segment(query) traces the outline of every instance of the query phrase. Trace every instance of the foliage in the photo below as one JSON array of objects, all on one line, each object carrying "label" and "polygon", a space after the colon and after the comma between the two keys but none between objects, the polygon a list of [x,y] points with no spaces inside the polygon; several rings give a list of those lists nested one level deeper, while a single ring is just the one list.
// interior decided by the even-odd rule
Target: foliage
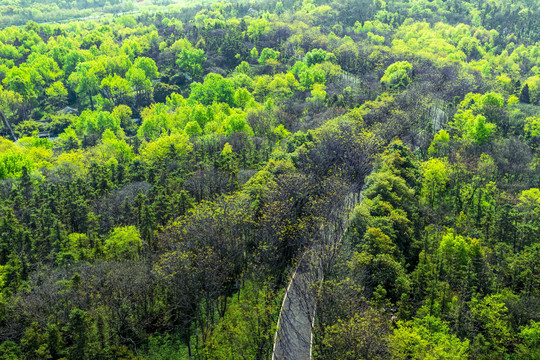
[{"label": "foliage", "polygon": [[406,61],[401,62],[397,62],[389,66],[385,71],[384,75],[381,79],[381,84],[390,89],[399,88],[406,88],[410,84],[411,80],[409,73],[412,69],[412,65]]},{"label": "foliage", "polygon": [[270,358],[283,292],[295,267],[310,258],[317,271],[305,299],[317,312],[308,330],[313,332],[313,356],[320,359],[413,358],[538,359],[540,252],[540,110],[540,7],[535,1],[394,1],[344,0],[249,2],[154,2],[0,0],[0,263],[0,359]]},{"label": "foliage", "polygon": [[408,357],[412,359],[468,359],[469,341],[462,341],[454,335],[450,333],[447,325],[439,319],[435,317],[425,317],[421,319],[415,319],[411,322],[399,322],[397,328],[394,332],[390,340],[390,346],[393,356],[400,358]]},{"label": "foliage", "polygon": [[126,227],[119,227],[114,229],[106,239],[104,244],[105,246],[105,256],[110,259],[120,260],[123,259],[138,259],[141,251],[142,241],[138,230],[133,226],[128,226]]}]

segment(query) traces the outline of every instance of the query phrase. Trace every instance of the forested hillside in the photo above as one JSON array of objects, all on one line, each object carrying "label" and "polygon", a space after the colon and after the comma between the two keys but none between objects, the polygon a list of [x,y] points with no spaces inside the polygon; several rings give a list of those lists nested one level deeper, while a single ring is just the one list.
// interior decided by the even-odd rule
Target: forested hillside
[{"label": "forested hillside", "polygon": [[[320,252],[320,279],[312,284],[316,311],[312,349],[314,359],[540,359],[540,4],[533,0],[433,0],[305,0],[193,3],[152,2],[151,10],[140,11],[131,2],[89,1],[65,2],[2,0],[0,4],[0,349],[0,359],[271,359],[282,298],[298,261],[313,248]],[[76,19],[99,13],[123,13],[94,20]],[[346,204],[349,198],[360,199],[353,211],[347,213]]]}]

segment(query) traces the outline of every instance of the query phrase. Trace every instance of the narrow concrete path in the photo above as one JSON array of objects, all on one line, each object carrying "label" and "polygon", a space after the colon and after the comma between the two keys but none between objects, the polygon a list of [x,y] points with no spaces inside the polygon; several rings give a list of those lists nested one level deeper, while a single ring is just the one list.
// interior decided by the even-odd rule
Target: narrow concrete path
[{"label": "narrow concrete path", "polygon": [[312,324],[315,313],[314,308],[315,301],[313,285],[317,279],[317,272],[311,264],[312,257],[306,254],[302,258],[295,272],[292,277],[283,302],[274,343],[274,349],[272,359],[277,360],[310,360],[311,344]]},{"label": "narrow concrete path", "polygon": [[345,198],[343,210],[344,214],[343,223],[337,229],[321,226],[322,238],[326,244],[315,243],[312,247],[306,250],[300,259],[296,269],[292,276],[283,300],[274,341],[272,360],[312,360],[312,338],[316,301],[315,297],[317,286],[321,281],[323,276],[320,265],[321,261],[322,249],[329,245],[333,247],[339,243],[348,224],[349,215],[360,199],[360,194],[352,193]]}]

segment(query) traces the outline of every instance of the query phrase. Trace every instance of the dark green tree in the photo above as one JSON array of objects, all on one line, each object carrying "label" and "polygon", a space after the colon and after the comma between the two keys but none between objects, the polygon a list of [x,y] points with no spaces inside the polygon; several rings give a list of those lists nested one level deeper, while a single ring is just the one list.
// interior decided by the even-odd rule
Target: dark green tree
[{"label": "dark green tree", "polygon": [[530,104],[530,94],[529,85],[526,83],[523,87],[522,89],[519,97],[519,101],[523,103]]}]

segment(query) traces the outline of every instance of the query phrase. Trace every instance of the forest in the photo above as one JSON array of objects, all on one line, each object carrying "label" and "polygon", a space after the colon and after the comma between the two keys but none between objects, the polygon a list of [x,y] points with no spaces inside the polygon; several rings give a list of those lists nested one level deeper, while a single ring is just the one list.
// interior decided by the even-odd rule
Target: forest
[{"label": "forest", "polygon": [[0,0],[0,360],[181,359],[273,359],[283,300],[302,260],[316,258],[317,278],[305,292],[314,309],[309,348],[313,359],[540,359],[540,2],[533,0],[296,0],[175,2],[164,0],[145,5],[121,1]]}]

